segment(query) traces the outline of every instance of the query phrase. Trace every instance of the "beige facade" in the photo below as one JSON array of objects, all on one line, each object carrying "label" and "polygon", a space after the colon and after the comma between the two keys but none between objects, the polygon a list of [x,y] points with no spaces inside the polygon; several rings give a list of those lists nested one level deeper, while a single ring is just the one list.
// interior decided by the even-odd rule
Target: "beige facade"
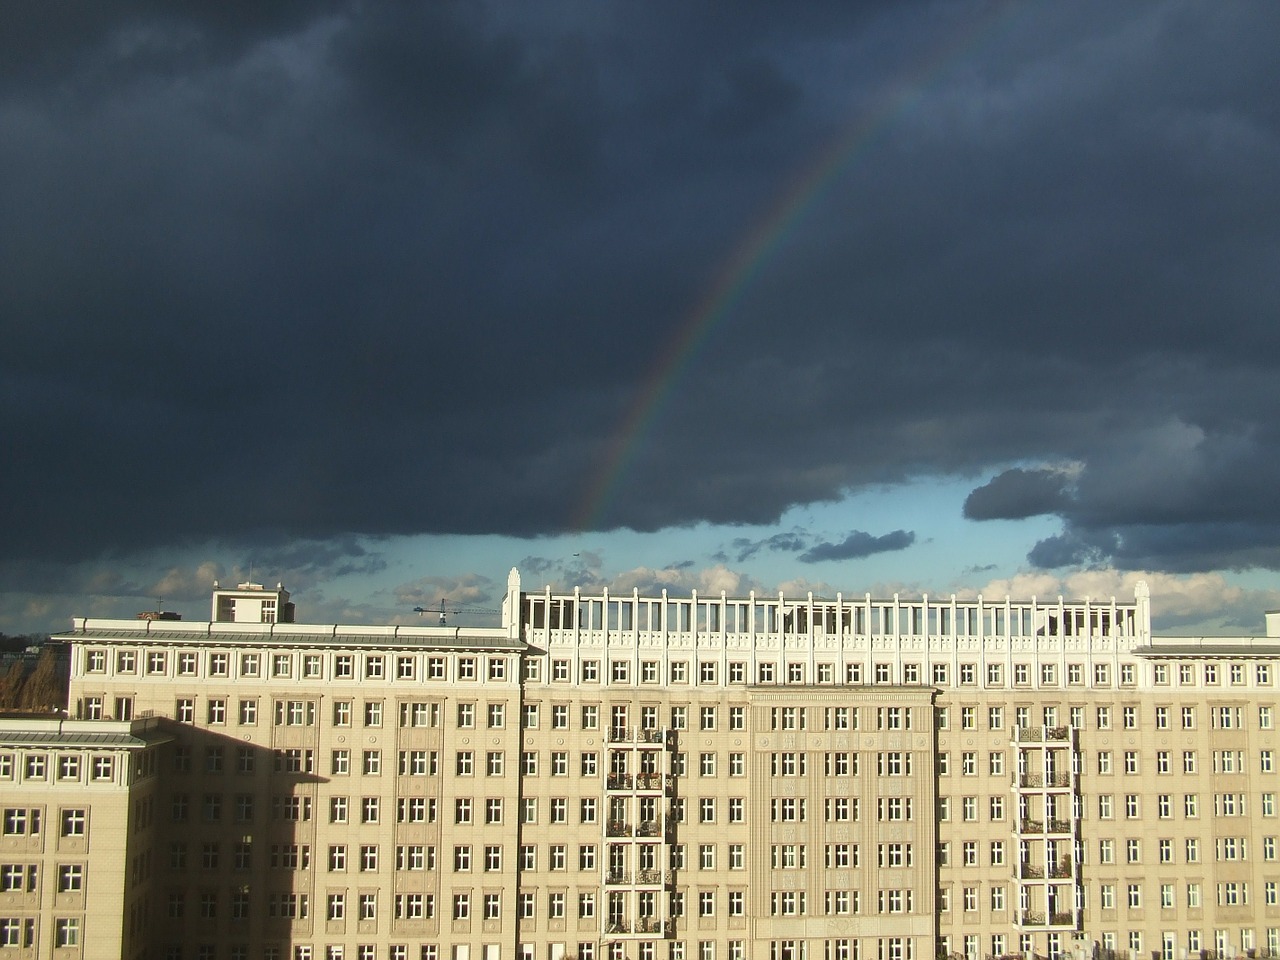
[{"label": "beige facade", "polygon": [[148,956],[151,938],[145,914],[158,889],[152,867],[152,836],[159,783],[158,756],[166,737],[156,722],[81,722],[50,719],[0,719],[0,956],[100,960]]},{"label": "beige facade", "polygon": [[241,602],[234,618],[204,622],[77,621],[72,632],[72,711],[94,725],[129,717],[159,717],[174,740],[162,748],[154,822],[135,842],[151,844],[152,882],[132,895],[146,915],[151,955],[176,960],[368,960],[922,960],[937,953],[1079,955],[1108,950],[1136,957],[1280,952],[1274,719],[1280,637],[1196,641],[1151,637],[1145,590],[1129,601],[1054,603],[917,598],[657,597],[524,593],[513,570],[501,628],[323,626],[245,619]]}]

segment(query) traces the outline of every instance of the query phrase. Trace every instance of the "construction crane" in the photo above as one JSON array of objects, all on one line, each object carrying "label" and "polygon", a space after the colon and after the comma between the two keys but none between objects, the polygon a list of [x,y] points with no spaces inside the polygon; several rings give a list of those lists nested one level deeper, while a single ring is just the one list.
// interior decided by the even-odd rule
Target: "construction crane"
[{"label": "construction crane", "polygon": [[420,606],[413,607],[413,611],[421,616],[434,611],[438,607],[440,625],[446,625],[448,615],[471,614],[498,614],[499,610],[488,608],[466,607],[455,605],[446,599],[442,599],[430,609]]}]

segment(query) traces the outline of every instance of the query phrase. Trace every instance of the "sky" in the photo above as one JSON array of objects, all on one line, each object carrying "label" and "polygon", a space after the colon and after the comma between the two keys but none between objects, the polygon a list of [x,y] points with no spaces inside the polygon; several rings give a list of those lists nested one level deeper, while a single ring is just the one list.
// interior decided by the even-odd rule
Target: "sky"
[{"label": "sky", "polygon": [[74,0],[0,8],[0,632],[59,632],[76,616],[125,617],[157,607],[207,619],[212,581],[284,583],[308,622],[415,622],[414,606],[498,609],[511,566],[527,588],[613,590],[1131,598],[1139,579],[1151,585],[1156,629],[1169,633],[1261,633],[1263,610],[1280,607],[1280,98],[1280,4],[1186,0],[1075,3],[902,0],[803,3],[584,0],[431,2]]}]

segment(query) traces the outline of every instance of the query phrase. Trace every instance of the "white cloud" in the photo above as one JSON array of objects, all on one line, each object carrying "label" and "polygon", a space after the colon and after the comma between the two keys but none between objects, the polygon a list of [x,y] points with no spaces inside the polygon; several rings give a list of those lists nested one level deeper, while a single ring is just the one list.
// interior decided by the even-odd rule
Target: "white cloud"
[{"label": "white cloud", "polygon": [[396,586],[393,591],[397,603],[407,606],[419,606],[436,609],[443,600],[447,601],[447,607],[460,606],[493,606],[494,597],[494,582],[489,578],[474,572],[451,577],[428,576]]},{"label": "white cloud", "polygon": [[146,590],[149,595],[159,598],[206,600],[210,597],[214,582],[222,578],[223,570],[220,564],[212,561],[204,561],[193,567],[171,567]]},{"label": "white cloud", "polygon": [[1157,633],[1179,627],[1194,627],[1196,631],[1219,634],[1255,631],[1261,623],[1263,610],[1280,607],[1280,590],[1250,590],[1230,582],[1220,573],[1171,574],[1162,572],[1104,569],[1079,571],[1060,576],[1046,572],[1021,573],[1009,578],[993,580],[980,589],[966,592],[970,597],[979,593],[988,599],[1004,598],[1027,599],[1033,596],[1041,600],[1055,599],[1060,595],[1071,600],[1090,599],[1104,602],[1114,596],[1119,601],[1132,601],[1138,582],[1145,581],[1150,589],[1153,631]]}]

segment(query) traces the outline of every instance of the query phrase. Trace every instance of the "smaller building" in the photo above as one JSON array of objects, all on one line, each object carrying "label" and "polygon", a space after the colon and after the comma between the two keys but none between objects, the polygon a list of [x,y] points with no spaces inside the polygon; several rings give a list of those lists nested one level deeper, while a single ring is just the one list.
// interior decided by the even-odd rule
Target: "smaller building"
[{"label": "smaller building", "polygon": [[95,722],[29,717],[0,719],[0,944],[6,956],[71,958],[133,958],[145,956],[152,919],[148,914],[152,879],[152,835],[158,779],[157,748],[169,739],[157,719]]},{"label": "smaller building", "polygon": [[268,590],[261,584],[249,582],[239,583],[235,590],[221,589],[215,580],[212,602],[212,622],[260,623],[294,623],[294,605],[290,600],[290,595],[279,582],[274,590]]}]

